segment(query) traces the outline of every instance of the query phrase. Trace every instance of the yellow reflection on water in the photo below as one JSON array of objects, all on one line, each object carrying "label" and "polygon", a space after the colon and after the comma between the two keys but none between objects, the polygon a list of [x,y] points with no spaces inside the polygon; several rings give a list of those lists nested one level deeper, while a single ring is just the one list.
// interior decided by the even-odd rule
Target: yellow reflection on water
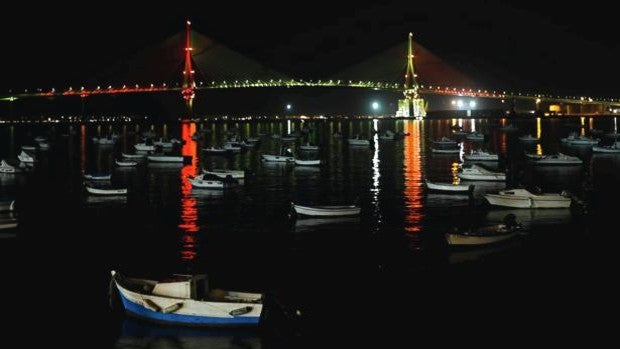
[{"label": "yellow reflection on water", "polygon": [[581,117],[580,119],[581,123],[581,129],[580,134],[581,136],[585,136],[585,119],[586,119],[585,117]]},{"label": "yellow reflection on water", "polygon": [[422,208],[422,200],[423,196],[422,183],[422,164],[420,151],[421,147],[420,142],[422,141],[421,132],[422,122],[417,120],[406,120],[404,126],[405,132],[411,135],[404,138],[404,194],[406,210],[405,219],[405,231],[409,234],[418,234],[421,230],[421,221],[423,217]]},{"label": "yellow reflection on water", "polygon": [[460,182],[460,178],[458,177],[459,163],[457,162],[453,162],[451,166],[452,182],[453,184],[458,185]]}]

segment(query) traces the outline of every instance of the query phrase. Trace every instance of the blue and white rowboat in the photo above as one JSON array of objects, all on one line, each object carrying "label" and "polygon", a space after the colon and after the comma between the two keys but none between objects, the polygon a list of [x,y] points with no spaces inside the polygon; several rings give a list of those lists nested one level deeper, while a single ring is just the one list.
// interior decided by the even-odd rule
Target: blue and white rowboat
[{"label": "blue and white rowboat", "polygon": [[129,315],[156,322],[176,325],[199,326],[258,326],[262,311],[262,294],[236,292],[220,290],[208,290],[206,276],[202,275],[175,275],[169,280],[161,281],[127,278],[112,270],[112,280],[117,289],[125,311]]}]

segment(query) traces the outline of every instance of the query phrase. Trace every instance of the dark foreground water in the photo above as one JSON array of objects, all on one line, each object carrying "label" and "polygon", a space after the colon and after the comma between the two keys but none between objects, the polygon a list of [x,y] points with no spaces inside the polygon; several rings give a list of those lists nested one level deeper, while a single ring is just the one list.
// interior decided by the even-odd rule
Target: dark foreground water
[{"label": "dark foreground water", "polygon": [[[477,342],[499,334],[502,344],[522,337],[564,338],[593,333],[599,313],[608,311],[616,277],[614,246],[620,189],[620,155],[593,155],[587,147],[563,147],[559,140],[572,132],[588,133],[593,128],[609,131],[615,127],[613,118],[575,119],[514,120],[520,131],[508,134],[498,129],[506,120],[396,120],[290,121],[149,125],[20,125],[0,127],[0,158],[15,160],[21,146],[40,135],[50,137],[51,149],[37,152],[38,163],[21,174],[0,174],[0,199],[17,199],[19,204],[17,237],[0,239],[0,267],[3,272],[4,315],[9,329],[24,345],[40,340],[54,347],[191,348],[347,347],[364,343],[413,346],[418,340]],[[157,277],[175,273],[208,273],[212,284],[223,288],[263,292],[287,311],[274,314],[260,331],[218,329],[207,330],[160,327],[114,315],[108,306],[108,286],[111,268],[129,275]],[[466,131],[475,129],[486,134],[485,142],[463,141],[463,151],[479,147],[500,153],[499,167],[508,170],[508,185],[538,186],[547,191],[569,190],[587,205],[570,209],[534,210],[498,209],[484,204],[481,193],[503,189],[506,183],[476,183],[475,199],[426,193],[424,179],[453,182],[461,156],[431,154],[432,140],[451,134],[451,125],[461,123]],[[319,156],[325,163],[318,169],[260,162],[260,153],[277,153],[280,142],[265,136],[258,147],[230,157],[206,156],[199,149],[222,142],[229,132],[243,137],[296,131],[308,127],[307,139],[321,145]],[[114,161],[123,152],[131,152],[141,133],[149,130],[188,141],[174,151],[195,157],[193,162],[184,166],[141,163],[137,168],[115,168]],[[511,212],[527,227],[527,234],[503,245],[462,250],[449,249],[442,236],[452,227],[469,228],[499,222]],[[186,178],[203,168],[247,169],[251,174],[239,188],[218,192],[192,189]],[[359,204],[363,209],[360,219],[291,219],[290,201],[303,204]],[[84,191],[83,173],[111,173],[113,187],[128,187],[127,198],[95,198]],[[585,160],[582,166],[538,167],[525,162],[523,152],[568,153]],[[115,146],[96,146],[89,139],[112,131],[122,136]],[[371,138],[371,148],[352,147],[333,133]],[[379,140],[374,130],[398,130],[411,134],[400,141]],[[517,136],[529,133],[543,137],[540,145],[522,145]],[[189,136],[205,129],[205,139],[195,142]]]}]

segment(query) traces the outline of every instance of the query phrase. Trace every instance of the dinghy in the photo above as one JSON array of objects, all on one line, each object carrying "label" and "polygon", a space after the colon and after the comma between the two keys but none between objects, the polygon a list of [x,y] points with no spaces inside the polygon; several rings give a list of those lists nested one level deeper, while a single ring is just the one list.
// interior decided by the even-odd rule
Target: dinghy
[{"label": "dinghy", "polygon": [[342,216],[352,216],[359,215],[361,210],[360,207],[351,205],[352,206],[303,206],[292,203],[294,210],[298,215],[313,216],[335,217]]},{"label": "dinghy", "polygon": [[477,132],[473,132],[466,135],[466,139],[473,141],[483,141],[484,139],[484,134]]},{"label": "dinghy", "polygon": [[296,165],[303,166],[318,166],[321,164],[321,160],[307,160],[295,159],[294,161]]},{"label": "dinghy", "polygon": [[105,174],[85,174],[84,177],[84,179],[94,181],[107,181],[111,179],[111,174],[103,175]]},{"label": "dinghy", "polygon": [[106,189],[96,188],[88,186],[86,186],[86,190],[91,194],[98,195],[125,195],[127,194],[127,190],[126,188],[122,189]]},{"label": "dinghy", "polygon": [[225,155],[227,151],[226,149],[219,147],[211,147],[207,148],[204,148],[201,150],[207,154],[216,155]]},{"label": "dinghy", "polygon": [[133,167],[137,166],[138,163],[136,161],[120,160],[115,160],[116,165],[120,167]]},{"label": "dinghy", "polygon": [[572,199],[563,193],[559,194],[555,193],[542,194],[538,195],[532,193],[524,189],[501,190],[496,194],[485,194],[484,196],[487,201],[492,205],[517,208],[568,208],[571,204]]},{"label": "dinghy", "polygon": [[456,141],[451,139],[444,136],[439,140],[433,141],[433,145],[438,146],[454,146],[458,143]]},{"label": "dinghy", "polygon": [[593,146],[592,151],[594,153],[620,153],[620,147],[617,147],[615,144],[611,146]]},{"label": "dinghy", "polygon": [[522,228],[521,224],[516,222],[515,216],[509,214],[504,219],[504,223],[480,228],[474,231],[459,232],[457,231],[445,234],[445,238],[450,246],[477,246],[497,243],[508,240],[517,236],[519,232]]},{"label": "dinghy", "polygon": [[214,176],[221,178],[228,178],[229,176],[233,178],[234,179],[244,179],[245,175],[245,171],[241,170],[231,170],[219,169],[207,170],[203,169],[201,173]]},{"label": "dinghy", "polygon": [[533,136],[530,134],[522,136],[520,136],[519,139],[521,142],[530,143],[538,142],[539,140],[538,138]]},{"label": "dinghy", "polygon": [[426,188],[432,191],[465,194],[472,193],[474,189],[474,185],[455,184],[449,183],[445,183],[433,182],[426,180],[425,181]]}]

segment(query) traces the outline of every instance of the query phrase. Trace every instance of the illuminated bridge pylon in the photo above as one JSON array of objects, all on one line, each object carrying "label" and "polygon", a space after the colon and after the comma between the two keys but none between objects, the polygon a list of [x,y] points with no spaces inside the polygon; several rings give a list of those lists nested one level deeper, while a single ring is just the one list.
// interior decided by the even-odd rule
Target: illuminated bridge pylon
[{"label": "illuminated bridge pylon", "polygon": [[191,46],[191,22],[188,20],[186,23],[186,33],[185,56],[185,63],[183,73],[183,81],[182,88],[181,92],[183,97],[186,101],[190,107],[195,96],[195,91],[196,85],[194,76],[195,72],[192,67],[192,62],[191,53],[193,49]]},{"label": "illuminated bridge pylon", "polygon": [[413,46],[413,34],[409,32],[408,41],[407,67],[405,75],[404,94],[405,98],[399,101],[399,107],[396,116],[403,117],[409,117],[422,118],[426,116],[426,102],[419,96],[419,86],[417,82],[414,66],[413,57],[414,59]]}]

